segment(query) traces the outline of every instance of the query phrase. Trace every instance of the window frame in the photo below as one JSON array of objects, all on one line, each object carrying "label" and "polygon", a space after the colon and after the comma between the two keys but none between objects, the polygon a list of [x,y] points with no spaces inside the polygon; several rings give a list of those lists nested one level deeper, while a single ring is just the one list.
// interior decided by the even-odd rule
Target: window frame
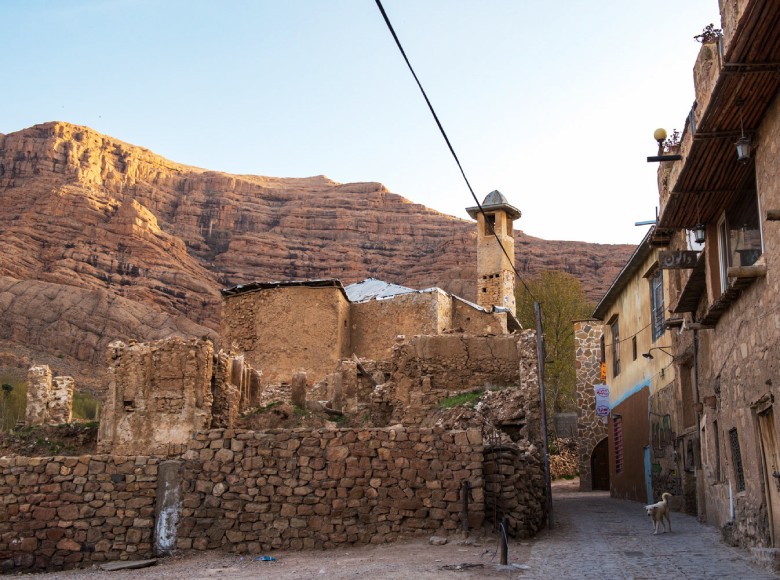
[{"label": "window frame", "polygon": [[652,341],[656,342],[664,335],[665,309],[664,293],[663,284],[663,270],[657,267],[648,277],[650,289],[650,301],[651,311],[650,311],[652,331]]},{"label": "window frame", "polygon": [[619,376],[620,372],[620,346],[619,323],[619,318],[616,314],[611,320],[609,324],[612,341],[612,365],[613,377]]}]

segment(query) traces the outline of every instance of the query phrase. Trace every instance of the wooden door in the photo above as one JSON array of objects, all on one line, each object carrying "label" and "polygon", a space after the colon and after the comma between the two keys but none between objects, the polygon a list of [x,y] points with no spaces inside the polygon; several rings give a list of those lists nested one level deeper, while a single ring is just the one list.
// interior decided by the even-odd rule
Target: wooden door
[{"label": "wooden door", "polygon": [[772,539],[772,545],[777,547],[780,540],[780,456],[778,452],[778,446],[774,416],[772,407],[758,415],[758,420],[764,464],[765,486]]},{"label": "wooden door", "polygon": [[610,486],[609,457],[608,439],[605,438],[595,446],[591,459],[592,490],[599,490],[610,491]]}]

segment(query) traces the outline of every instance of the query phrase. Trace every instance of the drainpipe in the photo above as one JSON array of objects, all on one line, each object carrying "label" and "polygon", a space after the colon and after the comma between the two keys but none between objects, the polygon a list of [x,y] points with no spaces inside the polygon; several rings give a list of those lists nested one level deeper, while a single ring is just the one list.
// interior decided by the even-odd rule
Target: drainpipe
[{"label": "drainpipe", "polygon": [[[698,352],[699,348],[698,330],[694,328],[693,331],[693,376],[694,398],[695,404],[700,403],[699,388]],[[695,409],[696,419],[696,439],[700,465],[702,460],[701,455],[702,446],[701,437],[701,421],[699,412]],[[703,477],[703,470],[699,469],[696,479],[697,517],[702,515],[702,510],[699,504],[701,499],[702,504],[704,499],[699,497],[699,477]],[[692,313],[692,322],[696,322],[696,312]],[[696,474],[697,468],[694,463],[694,471]]]}]

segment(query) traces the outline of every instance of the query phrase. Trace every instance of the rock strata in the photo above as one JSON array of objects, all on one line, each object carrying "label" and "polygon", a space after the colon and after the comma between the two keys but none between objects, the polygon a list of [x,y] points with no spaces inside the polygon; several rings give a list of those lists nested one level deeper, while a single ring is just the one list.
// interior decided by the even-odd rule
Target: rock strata
[{"label": "rock strata", "polygon": [[[219,288],[258,279],[272,280],[336,277],[348,284],[371,276],[419,288],[436,285],[470,299],[475,299],[476,257],[474,223],[444,215],[392,193],[379,183],[339,184],[325,177],[285,178],[226,174],[175,163],[144,149],[101,134],[89,128],[54,121],[0,136],[0,211],[4,217],[0,257],[0,353],[2,360],[62,356],[60,366],[75,368],[78,385],[88,384],[107,343],[116,338],[159,339],[167,329],[193,338],[219,328]],[[592,298],[602,294],[633,248],[629,247],[543,240],[516,233],[517,268],[529,278],[546,269],[565,270],[579,277]]]}]

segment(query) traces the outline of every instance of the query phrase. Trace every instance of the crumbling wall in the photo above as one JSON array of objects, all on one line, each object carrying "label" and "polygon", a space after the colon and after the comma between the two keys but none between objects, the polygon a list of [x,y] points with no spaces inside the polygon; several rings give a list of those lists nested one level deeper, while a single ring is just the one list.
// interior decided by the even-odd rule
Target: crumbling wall
[{"label": "crumbling wall", "polygon": [[261,373],[252,368],[245,360],[243,355],[230,354],[220,351],[214,357],[212,388],[213,403],[211,409],[211,428],[233,428],[240,413],[248,408],[259,406],[262,396]]},{"label": "crumbling wall", "polygon": [[295,286],[264,289],[226,297],[223,302],[221,336],[225,350],[244,353],[249,364],[262,372],[262,383],[271,384],[290,381],[293,373],[302,370],[314,381],[318,381],[335,368],[339,360],[350,355],[349,303],[341,288]]},{"label": "crumbling wall", "polygon": [[576,396],[578,411],[577,440],[579,461],[580,491],[593,491],[593,477],[591,462],[594,450],[598,444],[608,436],[607,419],[597,415],[594,386],[602,383],[601,376],[601,340],[603,333],[603,325],[597,320],[574,321],[576,373]]},{"label": "crumbling wall", "polygon": [[26,413],[26,425],[58,424],[69,423],[72,418],[72,405],[74,386],[73,377],[65,376],[52,377],[51,369],[46,365],[32,366],[28,371],[28,383]]},{"label": "crumbling wall", "polygon": [[541,528],[546,518],[546,488],[544,466],[539,448],[526,442],[519,445],[486,446],[484,452],[485,518],[496,530],[503,517],[507,518],[509,536],[524,538],[533,537]]},{"label": "crumbling wall", "polygon": [[0,458],[0,487],[3,491],[3,503],[0,513],[0,567],[2,572],[67,568],[101,561],[147,558],[151,556],[158,459],[142,457],[100,456],[76,457],[20,457]]},{"label": "crumbling wall", "polygon": [[213,346],[209,340],[173,338],[143,344],[137,343],[127,344],[117,341],[110,344],[108,354],[108,391],[102,414],[98,436],[98,452],[121,454],[175,454],[181,451],[177,447],[186,444],[193,433],[209,429],[211,425]]},{"label": "crumbling wall", "polygon": [[523,417],[514,419],[518,424],[519,437],[537,443],[541,441],[540,412],[535,334],[532,330],[517,334],[492,336],[478,336],[463,334],[447,334],[439,336],[418,336],[397,345],[393,351],[391,380],[376,388],[372,405],[377,409],[384,407],[391,409],[391,421],[409,425],[421,423],[440,402],[450,396],[472,390],[496,387],[513,386],[521,391]]},{"label": "crumbling wall", "polygon": [[482,437],[478,430],[447,432],[443,430],[398,428],[362,430],[299,429],[288,431],[261,432],[220,430],[197,435],[185,456],[183,506],[178,531],[178,549],[226,548],[233,551],[254,553],[271,549],[304,549],[331,548],[341,544],[383,543],[395,541],[401,536],[459,529],[461,504],[459,490],[464,480],[469,481],[473,492],[472,514],[480,525],[483,517],[482,472]]}]

